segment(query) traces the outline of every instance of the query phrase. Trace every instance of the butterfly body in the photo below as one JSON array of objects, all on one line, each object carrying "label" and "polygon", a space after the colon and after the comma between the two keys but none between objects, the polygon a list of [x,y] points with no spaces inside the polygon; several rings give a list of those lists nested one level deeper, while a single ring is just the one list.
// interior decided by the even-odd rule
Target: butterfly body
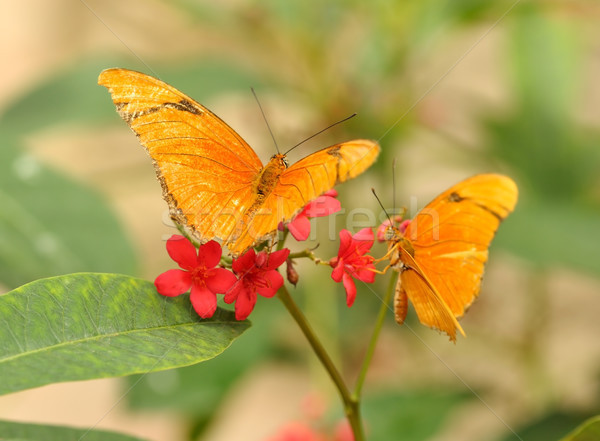
[{"label": "butterfly body", "polygon": [[278,154],[273,156],[264,168],[260,172],[256,178],[255,194],[256,192],[258,201],[260,195],[261,196],[265,197],[272,193],[278,182],[281,175],[288,166],[284,154]]},{"label": "butterfly body", "polygon": [[389,227],[386,236],[393,236],[388,243],[391,267],[399,272],[395,295],[395,316],[398,323],[403,323],[407,313],[407,305],[410,298],[421,323],[447,333],[455,341],[457,331],[465,335],[458,321],[479,294],[484,267],[488,257],[488,248],[501,221],[513,210],[517,200],[518,192],[515,184],[509,177],[493,174],[485,174],[472,177],[454,186],[437,197],[418,213],[403,232],[394,226]]},{"label": "butterfly body", "polygon": [[279,223],[288,221],[309,202],[337,184],[360,174],[374,162],[380,150],[376,141],[356,140],[335,145],[318,151],[288,167],[284,154],[277,154],[264,166],[252,148],[231,128],[208,109],[168,84],[145,74],[125,69],[107,69],[100,74],[98,82],[109,90],[118,113],[134,132],[153,160],[157,175],[174,221],[188,228],[193,236],[202,243],[214,239],[221,240],[232,255],[238,255],[262,240],[272,237]]}]

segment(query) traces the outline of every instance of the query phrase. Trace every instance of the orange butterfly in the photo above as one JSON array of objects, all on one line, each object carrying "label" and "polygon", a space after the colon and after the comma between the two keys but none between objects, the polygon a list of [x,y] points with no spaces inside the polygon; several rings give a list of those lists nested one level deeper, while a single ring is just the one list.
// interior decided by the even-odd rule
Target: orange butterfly
[{"label": "orange butterfly", "polygon": [[467,179],[442,193],[418,213],[410,222],[404,231],[393,225],[385,231],[388,245],[389,266],[400,271],[396,287],[394,303],[396,320],[400,325],[405,321],[409,298],[421,323],[447,333],[453,342],[456,338],[456,330],[465,335],[458,321],[479,293],[484,267],[488,257],[488,248],[500,223],[515,207],[518,195],[517,187],[513,180],[503,175],[491,174],[482,174]]},{"label": "orange butterfly", "polygon": [[118,112],[135,133],[152,158],[173,220],[189,228],[193,236],[201,242],[219,238],[233,255],[239,255],[255,243],[273,236],[280,221],[288,221],[306,204],[338,183],[357,176],[369,167],[375,161],[380,149],[376,142],[367,140],[355,140],[331,146],[316,152],[288,167],[284,154],[275,154],[265,167],[252,148],[230,127],[206,108],[166,83],[145,74],[125,69],[107,69],[100,74],[98,83],[108,88]]}]

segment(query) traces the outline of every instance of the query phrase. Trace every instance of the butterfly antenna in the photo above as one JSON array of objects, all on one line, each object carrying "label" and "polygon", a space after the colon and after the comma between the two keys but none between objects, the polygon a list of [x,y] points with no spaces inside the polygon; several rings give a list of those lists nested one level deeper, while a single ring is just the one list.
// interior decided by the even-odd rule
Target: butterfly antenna
[{"label": "butterfly antenna", "polygon": [[286,155],[295,148],[299,146],[309,140],[313,138],[327,130],[354,117],[358,114],[355,113],[341,120],[336,122],[321,130],[305,139],[292,147],[284,153]]},{"label": "butterfly antenna", "polygon": [[396,191],[395,178],[396,158],[394,158],[392,164],[392,200],[394,213],[397,207],[396,204]]},{"label": "butterfly antenna", "polygon": [[277,153],[280,153],[278,146],[273,133],[267,119],[261,104],[255,92],[254,88],[251,88],[251,90],[257,103],[262,115],[270,134],[274,143]]},{"label": "butterfly antenna", "polygon": [[371,188],[371,190],[382,209],[386,215],[390,223],[390,226],[393,226],[393,223],[390,216],[387,212],[387,211],[384,207],[379,197],[378,197],[374,188]]}]

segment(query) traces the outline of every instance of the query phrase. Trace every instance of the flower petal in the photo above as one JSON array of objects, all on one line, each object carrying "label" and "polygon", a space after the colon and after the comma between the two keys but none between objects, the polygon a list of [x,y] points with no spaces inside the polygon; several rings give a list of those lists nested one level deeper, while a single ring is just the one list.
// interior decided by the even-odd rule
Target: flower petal
[{"label": "flower petal", "polygon": [[166,247],[169,255],[182,269],[190,270],[196,267],[196,260],[197,258],[196,249],[187,239],[180,235],[173,235],[167,241]]},{"label": "flower petal", "polygon": [[166,296],[176,296],[184,293],[188,291],[192,284],[191,274],[186,271],[178,269],[171,269],[161,274],[156,278],[154,283],[159,294]]},{"label": "flower petal", "polygon": [[285,248],[284,249],[270,253],[268,257],[268,261],[267,265],[262,269],[266,270],[272,270],[277,268],[283,264],[287,259],[290,253],[290,249]]},{"label": "flower petal", "polygon": [[206,285],[212,292],[217,293],[227,293],[233,286],[237,282],[237,277],[230,271],[223,268],[216,268],[211,270],[211,274],[205,280]]},{"label": "flower petal", "polygon": [[375,268],[373,264],[368,264],[363,267],[357,268],[352,275],[356,278],[366,283],[373,283],[375,279],[376,273],[374,272]]},{"label": "flower petal", "polygon": [[298,215],[291,221],[287,225],[288,229],[294,238],[298,241],[305,241],[309,237],[311,229],[311,225],[309,219],[305,216]]},{"label": "flower petal", "polygon": [[374,240],[374,236],[373,232],[371,228],[364,228],[357,232],[353,237],[353,241],[356,248],[356,252],[360,255],[364,255],[369,251],[373,244]]},{"label": "flower petal", "polygon": [[354,281],[351,276],[344,272],[343,279],[343,284],[346,291],[346,295],[347,307],[351,307],[356,297],[356,287]]},{"label": "flower petal", "polygon": [[235,308],[235,314],[237,320],[245,320],[249,316],[253,309],[257,300],[256,293],[246,290],[241,292],[236,301]]},{"label": "flower petal", "polygon": [[342,281],[342,277],[344,273],[344,260],[340,258],[337,262],[337,263],[332,272],[331,276],[334,281],[338,283]]},{"label": "flower petal", "polygon": [[217,301],[216,294],[211,291],[207,287],[200,284],[193,284],[190,295],[190,300],[194,309],[200,317],[205,318],[212,317],[217,307]]},{"label": "flower petal", "polygon": [[407,228],[411,221],[411,220],[408,219],[401,222],[398,228],[400,232],[400,233],[404,234]]},{"label": "flower petal", "polygon": [[212,240],[204,244],[199,247],[197,261],[196,266],[202,266],[205,268],[212,268],[216,266],[219,262],[222,254],[222,250],[221,245],[217,242]]},{"label": "flower petal", "polygon": [[232,268],[236,274],[242,275],[252,269],[255,265],[256,251],[252,248],[251,248],[238,258],[233,260],[232,264]]},{"label": "flower petal", "polygon": [[273,297],[277,292],[279,288],[283,285],[284,281],[283,277],[279,272],[275,270],[265,272],[260,278],[265,282],[265,286],[257,286],[256,291],[261,295],[265,297]]},{"label": "flower petal", "polygon": [[237,299],[241,292],[246,289],[245,284],[243,279],[238,279],[226,293],[225,292],[224,300],[227,304],[231,304]]},{"label": "flower petal", "polygon": [[341,202],[333,197],[326,195],[321,195],[308,204],[305,208],[305,212],[306,216],[311,217],[321,217],[326,216],[332,214],[341,210]]},{"label": "flower petal", "polygon": [[340,244],[338,252],[338,257],[345,257],[351,251],[351,247],[353,242],[351,232],[345,229],[342,229],[339,234],[340,236]]}]

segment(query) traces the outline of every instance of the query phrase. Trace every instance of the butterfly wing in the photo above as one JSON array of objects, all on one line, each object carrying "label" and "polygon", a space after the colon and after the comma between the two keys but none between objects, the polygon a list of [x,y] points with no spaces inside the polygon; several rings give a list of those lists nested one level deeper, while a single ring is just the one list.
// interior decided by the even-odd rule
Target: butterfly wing
[{"label": "butterfly wing", "polygon": [[421,323],[436,329],[442,330],[447,333],[453,342],[456,338],[456,329],[464,336],[464,332],[453,313],[443,299],[441,295],[409,253],[405,249],[401,249],[401,259],[405,262],[397,282],[394,302],[395,318],[399,324],[403,324],[408,308],[407,299],[410,299]]},{"label": "butterfly wing", "polygon": [[234,231],[241,215],[254,201],[253,183],[262,168],[262,163],[250,146],[229,126],[206,108],[168,84],[145,74],[125,69],[107,69],[100,74],[98,83],[108,88],[118,112],[136,134],[140,142],[147,150],[154,162],[157,174],[163,190],[163,196],[169,205],[171,214],[177,222],[189,226],[195,237],[203,242],[214,238],[225,239]]},{"label": "butterfly wing", "polygon": [[280,175],[278,182],[237,240],[233,245],[233,249],[241,250],[249,246],[259,237],[275,230],[281,221],[285,222],[289,220],[309,202],[332,188],[337,184],[357,176],[371,166],[379,154],[380,148],[376,142],[368,140],[355,140],[327,147],[314,153],[293,164]]},{"label": "butterfly wing", "polygon": [[460,329],[455,319],[451,324],[447,317],[449,310],[453,316],[459,319],[479,293],[484,267],[488,257],[488,248],[501,221],[514,209],[518,195],[516,184],[509,177],[493,174],[485,174],[472,177],[452,187],[440,195],[419,212],[406,229],[404,238],[409,244],[400,256],[405,266],[401,274],[402,288],[413,304],[421,322],[428,326],[444,331],[454,340],[456,329]]}]

